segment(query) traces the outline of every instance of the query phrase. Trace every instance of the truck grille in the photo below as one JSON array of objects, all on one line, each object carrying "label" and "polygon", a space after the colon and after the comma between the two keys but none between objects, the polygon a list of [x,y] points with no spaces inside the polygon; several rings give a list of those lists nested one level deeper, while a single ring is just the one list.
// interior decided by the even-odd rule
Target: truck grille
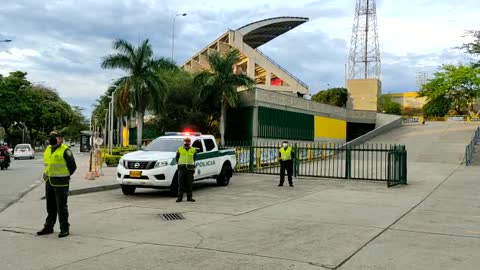
[{"label": "truck grille", "polygon": [[151,169],[154,167],[155,163],[155,161],[127,161],[127,168],[130,169],[146,170]]}]

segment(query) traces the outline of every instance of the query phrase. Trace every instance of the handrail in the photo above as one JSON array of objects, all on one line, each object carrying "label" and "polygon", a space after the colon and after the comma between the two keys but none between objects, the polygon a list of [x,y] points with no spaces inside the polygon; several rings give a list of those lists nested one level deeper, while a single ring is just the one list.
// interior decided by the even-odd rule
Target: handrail
[{"label": "handrail", "polygon": [[308,85],[292,74],[285,69],[279,64],[269,57],[259,50],[257,49],[254,50],[258,52],[258,53],[264,57],[281,70],[287,74],[291,77],[301,85],[307,89],[309,89]]},{"label": "handrail", "polygon": [[466,146],[465,153],[465,162],[466,166],[468,166],[472,163],[473,155],[476,151],[476,149],[475,149],[477,145],[480,140],[480,127],[476,127],[478,128],[476,129],[473,137],[469,144]]}]

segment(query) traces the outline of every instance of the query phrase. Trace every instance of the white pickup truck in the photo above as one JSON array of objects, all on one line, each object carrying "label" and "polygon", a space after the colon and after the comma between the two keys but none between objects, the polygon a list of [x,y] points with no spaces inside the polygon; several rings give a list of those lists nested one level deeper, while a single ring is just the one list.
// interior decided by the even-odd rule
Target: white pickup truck
[{"label": "white pickup truck", "polygon": [[219,150],[213,135],[203,135],[199,133],[179,133],[167,132],[165,136],[158,137],[141,150],[126,154],[119,161],[117,168],[117,181],[120,183],[123,194],[130,195],[134,193],[137,187],[146,188],[165,188],[170,189],[172,193],[177,194],[178,190],[178,184],[177,163],[175,159],[177,149],[183,145],[184,138],[191,137],[191,145],[197,149],[197,154],[196,167],[194,175],[194,181],[211,178],[216,178],[217,185],[224,186],[229,184],[236,161],[235,150],[231,149]]}]

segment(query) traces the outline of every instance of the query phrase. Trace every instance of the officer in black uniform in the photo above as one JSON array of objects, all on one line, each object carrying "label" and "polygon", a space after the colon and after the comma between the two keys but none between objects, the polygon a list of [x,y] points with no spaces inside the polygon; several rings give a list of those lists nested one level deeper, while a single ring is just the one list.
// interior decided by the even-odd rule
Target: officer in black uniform
[{"label": "officer in black uniform", "polygon": [[293,161],[295,157],[295,154],[291,146],[288,145],[288,141],[283,141],[282,146],[278,152],[280,164],[280,182],[278,186],[283,186],[285,178],[285,170],[287,171],[289,186],[294,187],[292,178],[293,172]]},{"label": "officer in black uniform", "polygon": [[187,195],[187,201],[195,202],[192,196],[192,189],[193,177],[195,170],[195,163],[197,155],[195,148],[190,146],[191,140],[188,136],[184,140],[184,145],[178,148],[176,155],[176,160],[178,164],[178,197],[176,202],[181,202],[183,199],[183,194],[186,193]]},{"label": "officer in black uniform", "polygon": [[75,171],[77,167],[72,152],[67,146],[63,144],[63,135],[58,131],[52,131],[49,135],[49,145],[45,151],[44,155],[45,169],[43,178],[45,182],[45,196],[46,200],[47,216],[43,229],[37,232],[37,235],[43,235],[50,234],[54,232],[53,228],[55,224],[58,215],[60,226],[60,232],[58,236],[60,238],[68,236],[70,224],[68,222],[68,217],[69,215],[67,202],[68,198],[70,177]]}]

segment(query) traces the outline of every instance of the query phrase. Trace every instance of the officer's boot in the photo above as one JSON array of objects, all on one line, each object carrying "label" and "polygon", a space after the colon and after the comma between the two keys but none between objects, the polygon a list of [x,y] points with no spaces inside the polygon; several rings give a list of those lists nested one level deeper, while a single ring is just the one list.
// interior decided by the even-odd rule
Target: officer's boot
[{"label": "officer's boot", "polygon": [[195,202],[195,201],[192,196],[193,195],[189,195],[188,197],[187,195],[187,201],[191,202]]},{"label": "officer's boot", "polygon": [[48,226],[44,226],[41,230],[36,233],[38,235],[44,235],[53,233],[54,231],[53,227]]},{"label": "officer's boot", "polygon": [[179,192],[178,197],[176,201],[177,202],[182,202],[183,198],[183,194],[181,192],[180,194]]}]

